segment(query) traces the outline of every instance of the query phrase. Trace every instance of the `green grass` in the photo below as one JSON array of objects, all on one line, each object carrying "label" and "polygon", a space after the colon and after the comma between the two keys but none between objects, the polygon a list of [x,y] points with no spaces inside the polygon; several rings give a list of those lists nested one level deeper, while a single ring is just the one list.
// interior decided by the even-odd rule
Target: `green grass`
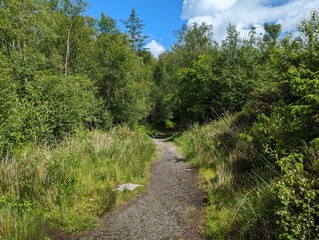
[{"label": "green grass", "polygon": [[242,114],[227,115],[219,120],[203,126],[195,125],[175,140],[192,164],[198,168],[204,187],[208,201],[205,207],[205,217],[206,229],[205,234],[207,239],[275,239],[275,231],[274,206],[275,206],[271,184],[271,180],[274,175],[267,167],[260,167],[254,162],[263,161],[263,155],[256,150],[248,137],[243,137],[249,124],[248,118]]},{"label": "green grass", "polygon": [[47,146],[27,146],[11,159],[2,159],[0,163],[0,239],[45,239],[43,224],[47,223],[68,232],[84,231],[99,225],[99,217],[106,211],[133,194],[117,193],[112,189],[118,184],[128,182],[140,183],[145,184],[148,177],[148,168],[155,153],[155,147],[151,139],[145,134],[133,132],[126,127],[118,127],[107,133],[101,131],[85,132],[80,131],[74,136],[66,139],[54,148]]},{"label": "green grass", "polygon": [[8,208],[6,209],[2,209],[0,213],[0,234],[1,232],[0,239],[3,240],[20,240],[41,239],[45,239],[44,225],[42,219],[43,221],[43,213],[39,212],[33,212],[29,211],[29,212],[20,213],[13,209]]}]

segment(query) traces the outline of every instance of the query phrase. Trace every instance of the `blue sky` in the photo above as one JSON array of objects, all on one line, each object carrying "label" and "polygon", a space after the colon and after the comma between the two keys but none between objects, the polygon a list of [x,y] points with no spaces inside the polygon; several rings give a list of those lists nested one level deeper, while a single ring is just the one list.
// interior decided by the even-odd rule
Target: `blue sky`
[{"label": "blue sky", "polygon": [[214,35],[215,40],[220,41],[225,38],[227,25],[231,22],[243,36],[248,33],[251,26],[255,26],[261,34],[263,31],[263,24],[267,22],[281,24],[283,32],[290,32],[295,30],[296,24],[309,16],[310,10],[319,10],[319,0],[87,0],[91,6],[86,13],[99,19],[101,11],[116,19],[121,30],[125,31],[123,25],[119,20],[125,20],[129,17],[131,9],[134,7],[145,25],[144,30],[144,34],[149,36],[147,47],[156,58],[160,53],[167,49],[177,40],[174,31],[182,27],[183,24],[191,24],[195,22],[204,22],[213,25]]},{"label": "blue sky", "polygon": [[90,7],[86,13],[99,18],[101,11],[117,20],[118,20],[118,25],[123,31],[125,30],[120,20],[125,20],[129,17],[131,9],[134,7],[145,25],[144,28],[144,34],[150,36],[149,41],[154,40],[162,44],[167,50],[176,39],[173,31],[180,28],[187,21],[183,21],[180,17],[182,10],[183,0],[145,0],[88,0]]}]

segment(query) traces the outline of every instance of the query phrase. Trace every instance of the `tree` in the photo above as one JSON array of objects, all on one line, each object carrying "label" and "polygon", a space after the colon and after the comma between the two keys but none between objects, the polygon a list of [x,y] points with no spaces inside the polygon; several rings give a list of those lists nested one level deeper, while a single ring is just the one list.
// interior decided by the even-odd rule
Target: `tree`
[{"label": "tree", "polygon": [[219,87],[215,84],[215,79],[214,72],[216,64],[215,60],[218,56],[218,45],[213,40],[213,26],[203,23],[202,24],[195,23],[191,25],[184,25],[182,29],[178,31],[178,42],[173,47],[173,51],[175,51],[176,59],[175,64],[179,67],[177,79],[178,85],[177,97],[178,106],[175,112],[175,117],[183,122],[198,121],[200,122],[211,118],[212,101],[218,96],[214,96],[214,94]]},{"label": "tree", "polygon": [[[72,37],[76,23],[80,16],[84,11],[87,7],[87,3],[83,0],[61,0],[57,1],[55,0],[51,1],[51,6],[57,14],[57,16],[61,22],[63,28],[62,33],[65,33],[64,40],[65,47],[64,54],[64,74],[69,76],[69,67],[71,59],[72,47],[73,38]],[[65,32],[65,27],[67,31]]]},{"label": "tree", "polygon": [[212,48],[214,44],[213,39],[213,26],[205,23],[197,24],[199,23],[195,23],[191,25],[184,25],[181,30],[176,31],[178,37],[178,41],[173,47],[173,51],[176,51],[180,56],[181,62],[184,67],[192,65],[192,61],[196,61],[200,55],[209,52]]},{"label": "tree", "polygon": [[175,115],[176,111],[176,105],[178,85],[178,81],[176,81],[178,73],[178,67],[176,63],[176,59],[177,55],[172,52],[165,52],[159,56],[159,58],[153,72],[153,77],[154,83],[152,91],[152,98],[154,102],[154,106],[152,111],[149,117],[150,122],[157,126],[164,126],[165,121],[170,120],[174,120]]},{"label": "tree", "polygon": [[100,35],[96,43],[98,64],[96,69],[99,69],[97,77],[97,83],[99,88],[100,96],[103,98],[106,110],[111,112],[115,123],[126,123],[133,124],[138,122],[144,118],[146,118],[151,108],[150,88],[152,73],[147,66],[137,57],[136,53],[131,47],[125,36],[121,34]]},{"label": "tree", "polygon": [[117,27],[116,22],[114,19],[109,16],[107,16],[103,13],[101,13],[101,17],[99,21],[98,22],[98,29],[100,34],[114,34],[118,32],[119,31]]},{"label": "tree", "polygon": [[136,12],[137,11],[133,8],[131,11],[130,17],[125,21],[122,21],[127,29],[128,29],[128,33],[129,39],[131,45],[134,50],[141,51],[145,41],[148,37],[149,36],[143,36],[142,34],[144,25],[142,20],[141,20]]},{"label": "tree", "polygon": [[279,36],[280,36],[281,30],[281,25],[279,24],[273,24],[265,23],[264,26],[265,32],[266,32],[264,36],[263,35],[263,40],[272,44],[273,45],[275,45]]},{"label": "tree", "polygon": [[300,33],[305,37],[305,41],[306,41],[304,45],[305,49],[305,53],[306,55],[304,57],[306,61],[305,62],[310,69],[314,71],[316,71],[319,61],[319,53],[318,55],[319,49],[319,12],[317,11],[312,11],[309,19],[306,19],[302,21],[301,22],[297,27]]},{"label": "tree", "polygon": [[185,68],[181,68],[179,76],[179,87],[178,96],[180,103],[179,109],[180,109],[179,116],[184,121],[189,122],[202,122],[212,117],[211,111],[213,107],[212,105],[215,100],[219,98],[222,89],[220,87],[219,80],[215,78],[214,73],[214,60],[212,54],[203,54],[198,56],[198,60],[193,62],[192,66]]},{"label": "tree", "polygon": [[229,52],[233,52],[237,50],[240,46],[241,40],[239,37],[240,33],[237,30],[235,25],[229,24],[227,28],[227,34],[226,38],[222,43],[223,48],[228,50]]}]

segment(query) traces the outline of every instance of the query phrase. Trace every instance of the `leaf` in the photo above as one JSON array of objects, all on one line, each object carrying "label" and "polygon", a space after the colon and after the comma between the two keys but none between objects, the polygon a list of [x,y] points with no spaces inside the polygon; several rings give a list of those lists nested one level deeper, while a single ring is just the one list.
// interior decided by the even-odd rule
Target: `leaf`
[{"label": "leaf", "polygon": [[310,94],[308,95],[303,97],[301,100],[303,100],[307,103],[312,105],[316,105],[319,106],[319,96],[315,94]]},{"label": "leaf", "polygon": [[303,170],[303,164],[301,163],[297,163],[296,162],[295,167],[298,173],[301,173]]}]

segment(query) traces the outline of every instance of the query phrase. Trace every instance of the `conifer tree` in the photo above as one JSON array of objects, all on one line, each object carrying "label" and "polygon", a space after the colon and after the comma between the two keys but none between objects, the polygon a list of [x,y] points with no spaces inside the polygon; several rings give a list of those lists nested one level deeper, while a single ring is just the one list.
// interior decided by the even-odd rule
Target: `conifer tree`
[{"label": "conifer tree", "polygon": [[143,32],[143,28],[145,25],[141,19],[140,19],[138,13],[137,15],[136,11],[134,7],[131,11],[130,17],[125,21],[122,21],[127,29],[128,29],[128,33],[129,39],[131,45],[134,50],[141,51],[145,41],[148,37],[149,36],[145,36],[141,33]]}]

